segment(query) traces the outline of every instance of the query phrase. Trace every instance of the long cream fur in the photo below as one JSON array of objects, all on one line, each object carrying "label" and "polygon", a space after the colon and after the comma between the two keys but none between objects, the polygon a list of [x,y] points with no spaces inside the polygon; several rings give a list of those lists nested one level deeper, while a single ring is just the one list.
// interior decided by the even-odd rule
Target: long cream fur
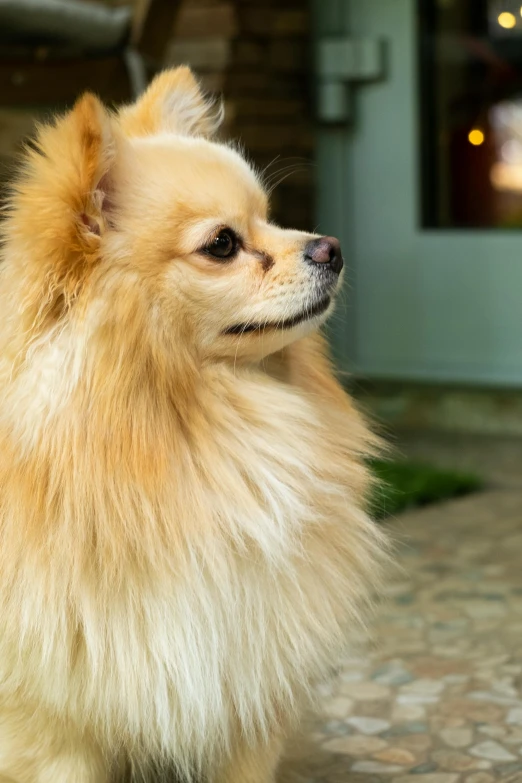
[{"label": "long cream fur", "polygon": [[[19,783],[106,783],[164,768],[217,783],[267,783],[273,781],[283,743],[317,683],[337,661],[352,633],[363,625],[381,573],[383,539],[363,510],[369,479],[363,458],[374,448],[374,439],[331,373],[316,319],[297,328],[223,336],[224,328],[235,321],[282,319],[309,296],[310,272],[304,269],[301,249],[310,236],[280,229],[266,221],[266,198],[256,176],[234,150],[208,140],[214,120],[188,68],[161,74],[140,102],[113,116],[92,96],[86,94],[69,114],[40,130],[36,150],[28,150],[5,221],[0,290],[0,781]],[[215,226],[233,224],[245,241],[238,258],[226,265],[196,252]]]}]

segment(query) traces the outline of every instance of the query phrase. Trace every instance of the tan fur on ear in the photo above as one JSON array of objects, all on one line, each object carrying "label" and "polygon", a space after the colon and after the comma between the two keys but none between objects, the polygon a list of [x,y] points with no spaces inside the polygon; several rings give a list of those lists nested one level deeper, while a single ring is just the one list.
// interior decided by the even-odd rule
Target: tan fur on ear
[{"label": "tan fur on ear", "polygon": [[87,93],[76,102],[71,114],[72,131],[76,133],[79,149],[79,174],[82,181],[78,194],[80,201],[78,205],[82,222],[95,234],[100,235],[106,227],[106,214],[103,208],[108,185],[107,175],[114,156],[114,145],[108,113],[97,97]]},{"label": "tan fur on ear", "polygon": [[200,136],[209,137],[213,135],[221,123],[223,114],[221,104],[216,107],[215,102],[205,97],[190,67],[182,66],[177,68],[166,70],[156,76],[144,94],[136,103],[124,108],[119,114],[122,129],[126,135],[135,137],[151,135],[167,132],[188,136]]},{"label": "tan fur on ear", "polygon": [[25,300],[27,304],[26,327],[31,332],[37,321],[40,326],[48,317],[59,318],[76,297],[81,286],[99,258],[100,238],[107,226],[103,205],[106,194],[102,189],[107,187],[107,176],[114,154],[114,142],[111,130],[111,119],[101,102],[94,95],[87,93],[78,100],[72,110],[54,123],[40,127],[33,148],[26,150],[25,164],[14,187],[9,206],[10,216],[6,222],[7,250],[11,258],[17,259],[19,279],[24,279]]}]

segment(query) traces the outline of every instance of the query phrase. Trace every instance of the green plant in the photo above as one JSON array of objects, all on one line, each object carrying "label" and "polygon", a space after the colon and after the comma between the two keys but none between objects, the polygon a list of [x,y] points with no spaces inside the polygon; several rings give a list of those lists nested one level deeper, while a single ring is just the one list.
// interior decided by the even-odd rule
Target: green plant
[{"label": "green plant", "polygon": [[375,459],[370,461],[370,466],[377,480],[371,503],[371,512],[376,520],[394,515],[409,508],[422,506],[471,493],[480,489],[483,485],[481,479],[475,475],[449,470],[441,470],[427,465],[406,461],[390,461]]}]

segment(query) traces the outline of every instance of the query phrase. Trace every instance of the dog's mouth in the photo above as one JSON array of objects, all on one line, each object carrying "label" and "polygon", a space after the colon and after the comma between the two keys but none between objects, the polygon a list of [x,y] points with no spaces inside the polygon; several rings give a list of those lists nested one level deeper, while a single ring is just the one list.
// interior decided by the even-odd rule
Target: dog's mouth
[{"label": "dog's mouth", "polygon": [[250,323],[242,323],[231,326],[223,332],[227,335],[241,335],[252,332],[260,332],[268,330],[288,330],[302,323],[320,315],[326,311],[330,305],[331,301],[331,297],[327,296],[318,301],[313,306],[309,307],[297,314],[276,322]]}]

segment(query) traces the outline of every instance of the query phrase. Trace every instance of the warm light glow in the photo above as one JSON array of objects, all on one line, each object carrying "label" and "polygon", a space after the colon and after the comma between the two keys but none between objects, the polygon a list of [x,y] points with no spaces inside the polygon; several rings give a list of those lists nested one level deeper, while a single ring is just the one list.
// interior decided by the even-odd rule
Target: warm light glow
[{"label": "warm light glow", "polygon": [[485,136],[483,132],[479,129],[472,129],[468,135],[468,139],[471,144],[475,146],[480,146],[485,141]]},{"label": "warm light glow", "polygon": [[495,190],[500,191],[522,194],[522,165],[511,165],[501,162],[497,162],[492,167],[490,174],[490,180]]},{"label": "warm light glow", "polygon": [[[509,12],[502,12],[498,17],[498,24],[502,27],[508,29],[515,27],[516,21],[515,15]],[[522,8],[521,11],[522,14]]]}]

